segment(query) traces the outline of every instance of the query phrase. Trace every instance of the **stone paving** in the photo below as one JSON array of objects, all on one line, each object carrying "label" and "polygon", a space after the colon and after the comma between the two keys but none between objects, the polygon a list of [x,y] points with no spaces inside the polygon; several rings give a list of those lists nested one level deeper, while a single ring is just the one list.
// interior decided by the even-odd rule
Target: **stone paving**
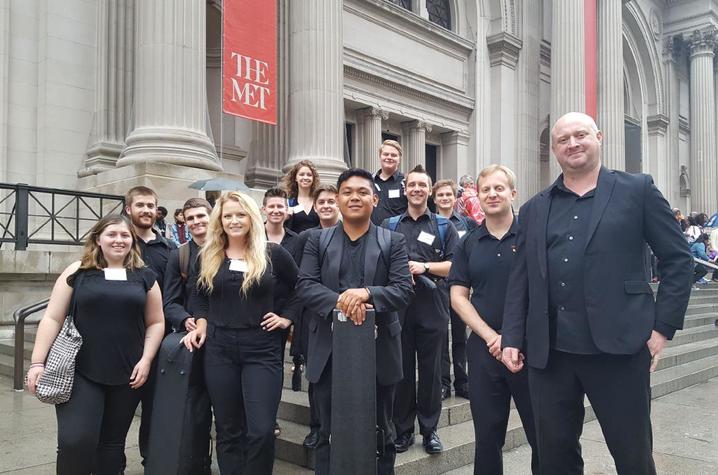
[{"label": "stone paving", "polygon": [[[694,475],[715,475],[718,471],[718,377],[709,381],[678,391],[653,401],[654,456],[659,474]],[[56,426],[53,408],[38,401],[27,393],[13,391],[11,379],[0,376],[0,474],[27,475],[49,475],[55,473]],[[602,436],[599,424],[595,421],[585,425],[582,443],[586,463],[585,472],[589,475],[615,474],[615,468]],[[504,454],[505,468],[506,475],[528,475],[530,451],[526,445]],[[138,418],[129,433],[127,447],[128,467],[125,475],[138,475],[142,473],[137,446]],[[307,470],[277,460],[274,473],[281,475],[312,473]],[[474,472],[472,467],[468,466],[448,472],[453,475],[468,475]],[[219,473],[215,466],[214,473]]]}]

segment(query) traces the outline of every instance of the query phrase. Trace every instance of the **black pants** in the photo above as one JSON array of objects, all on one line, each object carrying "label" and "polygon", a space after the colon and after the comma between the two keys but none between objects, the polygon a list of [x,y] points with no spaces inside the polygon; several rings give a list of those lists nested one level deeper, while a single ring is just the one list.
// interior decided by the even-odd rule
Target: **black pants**
[{"label": "black pants", "polygon": [[580,355],[551,351],[546,369],[529,368],[529,387],[535,418],[540,468],[541,473],[556,475],[583,473],[583,463],[579,441],[584,421],[584,394],[588,396],[619,475],[652,475],[656,473],[652,452],[652,432],[650,418],[650,352],[646,347],[634,355]]},{"label": "black pants", "polygon": [[143,466],[148,453],[152,414],[152,410],[154,398],[156,379],[157,358],[152,361],[150,373],[146,382],[143,386],[143,394],[140,402],[142,407],[138,439],[139,449]]},{"label": "black pants", "polygon": [[531,467],[534,474],[538,474],[538,455],[536,449],[536,436],[528,383],[528,375],[526,369],[514,375],[499,361],[490,354],[484,341],[473,332],[469,337],[467,345],[469,372],[469,386],[470,402],[476,440],[474,463],[474,475],[499,475],[503,474],[502,449],[504,445],[510,410],[510,403],[513,398],[524,428],[527,439],[532,449]]},{"label": "black pants", "polygon": [[126,437],[142,394],[142,388],[134,390],[128,384],[115,386],[95,383],[76,373],[71,398],[67,403],[56,405],[58,434],[57,475],[107,474],[116,475],[123,469]]},{"label": "black pants", "polygon": [[466,342],[466,325],[456,313],[452,309],[450,313],[451,343],[451,361],[449,357],[449,344],[448,331],[442,350],[442,386],[446,388],[451,388],[451,378],[450,371],[452,361],[454,372],[454,386],[455,390],[466,390],[468,379],[466,367],[467,363]]},{"label": "black pants", "polygon": [[[446,324],[439,326],[438,317],[431,296],[418,295],[406,310],[402,326],[402,354],[403,378],[397,386],[394,410],[394,419],[397,435],[414,432],[414,420],[418,419],[421,436],[426,436],[437,429],[442,407],[441,394],[441,360],[442,348],[448,329]],[[418,361],[418,385],[416,379]]]},{"label": "black pants", "polygon": [[217,457],[220,471],[223,475],[236,474],[268,475],[272,473],[275,447],[274,427],[282,388],[282,332],[268,332],[258,328],[244,329],[229,329],[209,325],[205,352],[205,376],[208,390],[214,411],[217,434]]},{"label": "black pants", "polygon": [[703,264],[696,263],[694,268],[694,272],[693,281],[695,283],[705,276],[708,272],[706,268]]},{"label": "black pants", "polygon": [[[304,355],[304,362],[308,361],[308,348],[309,322],[312,317],[309,313],[309,311],[305,309],[304,314],[301,319],[300,342],[299,341],[302,355]],[[320,424],[319,417],[314,396],[314,384],[310,382],[308,385],[308,399],[310,411],[310,431],[318,431]]]},{"label": "black pants", "polygon": [[[320,475],[330,475],[330,454],[331,416],[332,368],[331,356],[318,382],[314,384],[314,398],[320,421],[319,438],[315,453],[315,474]],[[395,391],[395,385],[380,385],[376,383],[376,419],[377,427],[384,433],[383,441],[384,447],[377,447],[377,452],[383,454],[377,458],[377,475],[389,475],[394,473],[394,465],[396,453],[394,445],[395,435],[392,419]]]}]

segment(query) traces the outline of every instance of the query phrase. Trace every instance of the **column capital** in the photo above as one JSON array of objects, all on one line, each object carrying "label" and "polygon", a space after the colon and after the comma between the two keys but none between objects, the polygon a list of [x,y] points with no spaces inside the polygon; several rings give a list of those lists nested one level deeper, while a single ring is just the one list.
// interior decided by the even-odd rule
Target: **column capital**
[{"label": "column capital", "polygon": [[663,135],[666,133],[669,123],[669,119],[666,115],[662,114],[655,114],[657,115],[647,116],[647,125],[649,134],[656,134]]},{"label": "column capital", "polygon": [[402,125],[406,127],[409,131],[422,129],[429,134],[432,130],[432,125],[425,121],[421,119],[416,120],[403,122]]},{"label": "column capital", "polygon": [[665,60],[668,61],[677,62],[681,55],[684,51],[683,44],[679,37],[669,36],[664,38],[662,48],[662,53]]},{"label": "column capital", "polygon": [[470,134],[466,131],[450,131],[441,134],[442,144],[447,145],[451,144],[468,145],[470,138]]},{"label": "column capital", "polygon": [[500,65],[515,69],[519,58],[519,53],[523,44],[522,40],[509,32],[503,31],[502,32],[489,36],[486,38],[489,55],[490,66],[492,67]]},{"label": "column capital", "polygon": [[686,35],[686,39],[691,58],[697,55],[714,55],[714,50],[718,44],[718,30],[713,26],[700,30],[694,30],[690,35]]},{"label": "column capital", "polygon": [[380,108],[372,106],[372,107],[363,108],[357,110],[358,117],[362,119],[371,118],[379,118],[382,120],[388,120],[389,116],[388,112],[383,110]]}]

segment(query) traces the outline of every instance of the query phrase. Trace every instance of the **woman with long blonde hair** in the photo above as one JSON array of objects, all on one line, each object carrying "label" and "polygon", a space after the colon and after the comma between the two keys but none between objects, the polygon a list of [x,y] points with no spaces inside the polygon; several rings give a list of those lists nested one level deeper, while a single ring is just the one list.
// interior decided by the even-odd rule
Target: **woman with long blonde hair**
[{"label": "woman with long blonde hair", "polygon": [[318,172],[314,164],[309,160],[302,160],[295,164],[286,174],[282,179],[282,186],[287,193],[290,212],[290,217],[285,226],[296,234],[319,225],[319,218],[313,207],[313,197],[315,190],[319,187],[320,183]]},{"label": "woman with long blonde hair", "polygon": [[195,296],[197,328],[185,336],[184,343],[190,351],[205,344],[205,379],[214,411],[217,433],[217,453],[220,470],[223,475],[236,473],[271,474],[274,460],[274,426],[281,393],[283,369],[282,330],[290,326],[298,312],[298,303],[294,297],[294,287],[297,277],[297,268],[290,254],[279,245],[267,242],[259,208],[252,198],[240,192],[229,192],[219,198],[211,214],[205,246],[200,253],[200,269]]},{"label": "woman with long blonde hair", "polygon": [[[29,391],[34,394],[51,346],[62,326],[66,315],[70,313],[84,341],[76,359],[76,372],[69,402],[56,405],[58,428],[57,474],[71,475],[120,473],[124,464],[125,439],[150,371],[151,364],[164,334],[164,320],[161,295],[155,273],[143,264],[138,245],[138,241],[128,218],[116,214],[101,218],[90,231],[81,260],[73,263],[65,269],[55,283],[47,309],[39,325],[27,380]],[[69,307],[74,299],[74,309]]]}]

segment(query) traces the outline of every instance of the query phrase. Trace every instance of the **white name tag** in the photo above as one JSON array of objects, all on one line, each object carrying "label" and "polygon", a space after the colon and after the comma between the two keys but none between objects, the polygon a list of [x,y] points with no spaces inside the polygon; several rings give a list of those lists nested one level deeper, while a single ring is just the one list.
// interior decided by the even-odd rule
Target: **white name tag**
[{"label": "white name tag", "polygon": [[428,245],[432,245],[435,239],[435,235],[425,232],[426,231],[421,231],[417,239],[419,241]]},{"label": "white name tag", "polygon": [[241,259],[231,259],[230,262],[229,270],[231,271],[242,272],[247,272],[248,269],[246,261]]},{"label": "white name tag", "polygon": [[375,183],[375,187],[377,190],[377,191],[381,192],[381,189],[379,185]]},{"label": "white name tag", "polygon": [[457,230],[459,238],[463,238],[463,237],[466,233],[466,231],[461,230]]},{"label": "white name tag", "polygon": [[399,198],[401,190],[399,189],[390,189],[388,193],[389,198]]},{"label": "white name tag", "polygon": [[127,281],[127,276],[126,269],[122,268],[123,269],[111,268],[104,268],[105,280],[120,281]]},{"label": "white name tag", "polygon": [[304,209],[302,205],[300,204],[289,209],[291,209],[293,213],[299,213],[304,211]]}]

